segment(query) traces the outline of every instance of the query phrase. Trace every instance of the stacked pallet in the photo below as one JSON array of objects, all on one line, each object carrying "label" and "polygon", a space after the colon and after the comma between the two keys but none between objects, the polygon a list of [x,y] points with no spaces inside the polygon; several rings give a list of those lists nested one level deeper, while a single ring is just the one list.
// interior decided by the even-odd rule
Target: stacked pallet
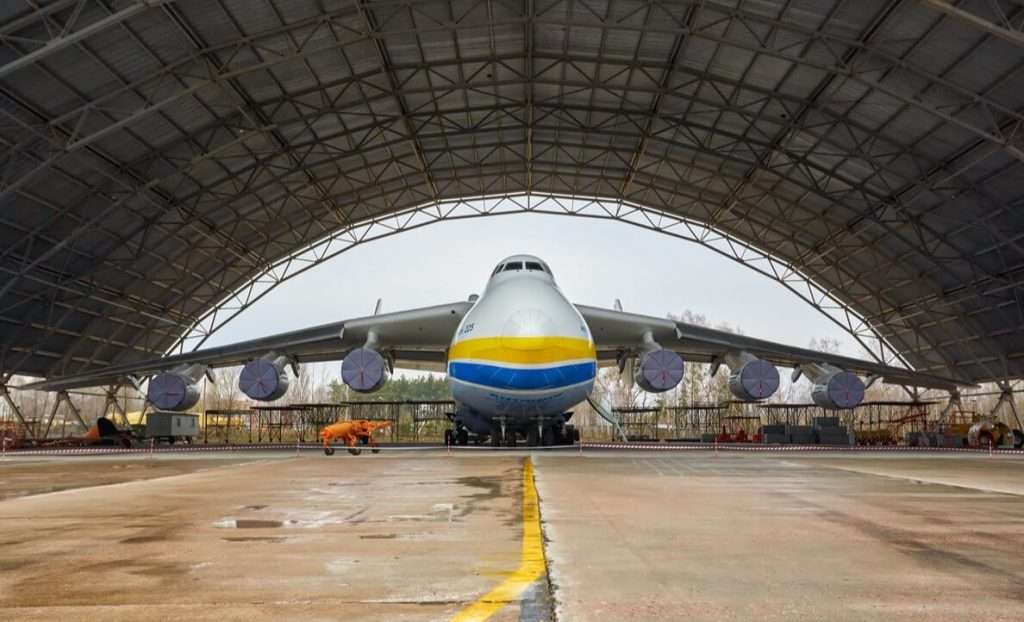
[{"label": "stacked pallet", "polygon": [[761,427],[762,441],[765,444],[786,444],[788,441],[788,436],[786,430],[786,425],[766,425]]},{"label": "stacked pallet", "polygon": [[840,425],[840,419],[837,417],[819,417],[814,420],[818,443],[824,445],[850,445],[850,435],[848,429]]},{"label": "stacked pallet", "polygon": [[788,443],[799,445],[808,445],[816,443],[816,436],[814,427],[810,426],[804,426],[790,425],[786,427]]}]

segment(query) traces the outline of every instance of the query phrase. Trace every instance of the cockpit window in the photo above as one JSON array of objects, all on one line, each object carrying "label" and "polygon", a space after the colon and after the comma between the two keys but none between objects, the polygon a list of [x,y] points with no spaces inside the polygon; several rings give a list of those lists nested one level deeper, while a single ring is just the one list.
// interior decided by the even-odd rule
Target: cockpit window
[{"label": "cockpit window", "polygon": [[505,264],[499,264],[494,270],[492,273],[492,277],[498,273],[503,269],[504,265]]},{"label": "cockpit window", "polygon": [[523,266],[522,262],[510,262],[505,264],[504,271],[518,270],[522,270]]},{"label": "cockpit window", "polygon": [[525,262],[526,271],[527,270],[546,272],[541,264],[536,262]]}]

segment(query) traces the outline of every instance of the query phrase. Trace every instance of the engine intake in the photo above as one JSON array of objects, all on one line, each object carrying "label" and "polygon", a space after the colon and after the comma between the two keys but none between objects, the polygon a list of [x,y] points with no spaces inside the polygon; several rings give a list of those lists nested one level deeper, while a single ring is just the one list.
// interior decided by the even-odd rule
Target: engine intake
[{"label": "engine intake", "polygon": [[273,401],[285,395],[289,387],[289,380],[285,367],[288,360],[284,357],[273,358],[265,357],[246,363],[239,376],[239,389],[250,398],[256,401]]},{"label": "engine intake", "polygon": [[349,352],[343,360],[341,372],[343,382],[353,390],[362,393],[371,393],[381,388],[389,378],[388,366],[384,356],[375,350],[365,347],[360,347]]},{"label": "engine intake", "polygon": [[643,353],[639,356],[638,365],[638,374],[636,374],[636,383],[643,390],[650,393],[660,393],[668,391],[677,386],[682,379],[684,370],[684,363],[681,357],[675,352],[661,348]]},{"label": "engine intake", "polygon": [[731,372],[728,385],[730,392],[738,399],[746,401],[753,401],[767,399],[776,392],[780,384],[780,378],[779,373],[775,366],[768,362],[749,355],[749,359],[734,367],[730,365]]},{"label": "engine intake", "polygon": [[184,411],[195,405],[199,401],[200,393],[197,381],[187,374],[179,372],[166,372],[157,375],[150,380],[147,391],[147,398],[158,410],[175,411]]},{"label": "engine intake", "polygon": [[865,385],[858,376],[850,372],[842,371],[834,371],[816,380],[812,390],[812,400],[818,405],[824,408],[835,409],[847,409],[856,407],[865,399]]}]

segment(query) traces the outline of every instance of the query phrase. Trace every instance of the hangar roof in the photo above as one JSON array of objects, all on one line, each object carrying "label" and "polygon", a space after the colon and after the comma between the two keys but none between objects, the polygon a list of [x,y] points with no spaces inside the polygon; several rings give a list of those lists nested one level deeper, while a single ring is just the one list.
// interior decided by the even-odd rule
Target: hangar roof
[{"label": "hangar roof", "polygon": [[525,192],[623,199],[703,222],[785,260],[857,311],[916,368],[980,381],[1024,376],[1021,282],[1024,271],[1024,71],[1024,6],[1005,0],[709,0],[696,2],[631,0],[320,0],[16,0],[0,4],[0,371],[49,376],[163,353],[202,314],[280,257],[355,222],[435,200]]}]

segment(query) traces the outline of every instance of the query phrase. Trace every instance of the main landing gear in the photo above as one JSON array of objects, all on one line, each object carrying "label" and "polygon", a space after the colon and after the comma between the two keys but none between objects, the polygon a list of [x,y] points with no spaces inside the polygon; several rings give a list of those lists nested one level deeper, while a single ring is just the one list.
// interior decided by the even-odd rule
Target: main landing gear
[{"label": "main landing gear", "polygon": [[467,428],[459,426],[454,429],[449,429],[445,431],[445,445],[451,445],[468,446],[470,439],[470,434]]},{"label": "main landing gear", "polygon": [[563,416],[553,420],[545,420],[512,426],[507,420],[495,419],[490,422],[490,434],[471,436],[467,429],[457,424],[455,428],[445,431],[445,444],[451,446],[466,446],[472,440],[477,444],[487,440],[492,448],[516,448],[522,441],[528,447],[572,445],[580,440],[579,431],[572,425],[563,423],[568,417]]}]

